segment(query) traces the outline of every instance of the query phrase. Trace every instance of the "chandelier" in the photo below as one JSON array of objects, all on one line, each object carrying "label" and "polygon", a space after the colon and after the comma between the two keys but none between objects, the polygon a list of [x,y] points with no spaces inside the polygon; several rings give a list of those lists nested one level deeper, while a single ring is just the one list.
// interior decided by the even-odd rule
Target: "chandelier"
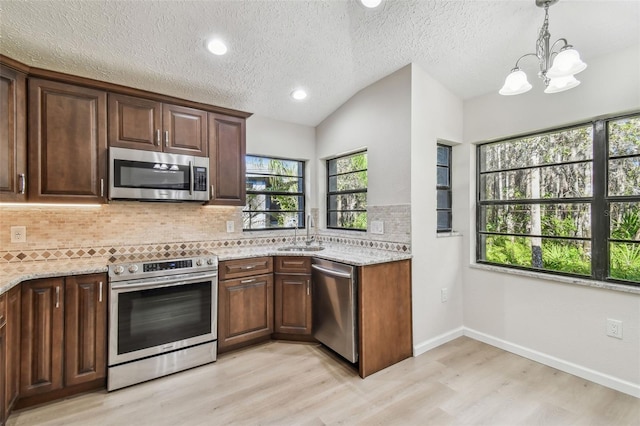
[{"label": "chandelier", "polygon": [[[525,73],[518,66],[521,59],[534,55],[538,60],[540,70],[537,75],[544,81],[546,88],[544,93],[556,93],[571,89],[581,83],[573,76],[588,67],[580,58],[579,53],[562,37],[550,45],[551,36],[548,29],[549,22],[548,10],[551,5],[555,4],[559,0],[534,0],[537,6],[545,9],[545,18],[536,43],[536,52],[523,55],[516,62],[515,66],[505,80],[504,86],[498,91],[502,95],[517,95],[528,91],[533,87],[528,81]],[[556,51],[559,44],[563,45]]]}]

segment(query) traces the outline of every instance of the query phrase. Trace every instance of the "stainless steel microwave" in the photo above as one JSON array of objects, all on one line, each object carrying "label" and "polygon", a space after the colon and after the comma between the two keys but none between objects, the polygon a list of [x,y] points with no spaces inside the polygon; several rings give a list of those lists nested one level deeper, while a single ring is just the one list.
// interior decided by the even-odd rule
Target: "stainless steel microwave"
[{"label": "stainless steel microwave", "polygon": [[110,147],[109,152],[109,200],[116,200],[185,201],[198,201],[203,202],[209,200],[209,158],[186,155]]}]

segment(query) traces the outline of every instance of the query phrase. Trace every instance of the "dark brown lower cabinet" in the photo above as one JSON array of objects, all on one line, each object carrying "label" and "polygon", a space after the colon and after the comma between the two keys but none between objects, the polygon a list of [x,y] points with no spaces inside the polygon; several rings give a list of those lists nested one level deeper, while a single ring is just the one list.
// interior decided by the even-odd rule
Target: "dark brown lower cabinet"
[{"label": "dark brown lower cabinet", "polygon": [[106,274],[92,274],[62,278],[52,278],[35,280],[22,284],[22,295],[20,389],[19,407],[27,406],[96,387],[104,386],[106,375],[107,299]]},{"label": "dark brown lower cabinet", "polygon": [[5,401],[6,373],[7,369],[6,362],[7,345],[6,338],[6,294],[0,295],[0,425],[4,425],[7,416],[7,412],[4,401]]},{"label": "dark brown lower cabinet", "polygon": [[20,389],[20,351],[21,307],[21,287],[17,286],[5,293],[6,299],[6,355],[5,362],[6,370],[5,381],[6,379],[5,394],[4,403],[5,413],[9,413],[14,405],[18,397]]},{"label": "dark brown lower cabinet", "polygon": [[222,352],[262,340],[268,340],[273,332],[273,301],[274,297],[273,282],[273,273],[250,276],[242,278],[219,281],[218,339],[218,351]]},{"label": "dark brown lower cabinet", "polygon": [[275,316],[274,337],[286,339],[290,338],[306,340],[305,337],[311,338],[312,332],[311,276],[311,257],[276,256],[275,261]]}]

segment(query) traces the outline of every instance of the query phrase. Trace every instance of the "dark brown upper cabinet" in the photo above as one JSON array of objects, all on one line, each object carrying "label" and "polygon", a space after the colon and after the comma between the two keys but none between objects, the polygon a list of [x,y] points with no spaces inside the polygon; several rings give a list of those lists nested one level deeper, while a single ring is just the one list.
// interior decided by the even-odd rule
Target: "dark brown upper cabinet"
[{"label": "dark brown upper cabinet", "polygon": [[0,201],[11,202],[26,201],[27,148],[26,133],[26,78],[24,74],[0,64]]},{"label": "dark brown upper cabinet", "polygon": [[220,205],[231,205],[244,206],[246,193],[245,178],[246,123],[246,119],[213,113],[209,113],[209,134],[211,197],[209,204]]},{"label": "dark brown upper cabinet", "polygon": [[107,109],[107,93],[103,91],[69,84],[34,78],[29,80],[29,99],[28,110],[29,114],[28,171],[28,201],[46,202],[103,203],[106,196],[106,159],[107,137],[106,125]]},{"label": "dark brown upper cabinet", "polygon": [[110,93],[108,98],[109,136],[109,146],[200,156],[208,156],[207,123],[207,112],[193,108],[163,103],[147,99],[118,94]]}]

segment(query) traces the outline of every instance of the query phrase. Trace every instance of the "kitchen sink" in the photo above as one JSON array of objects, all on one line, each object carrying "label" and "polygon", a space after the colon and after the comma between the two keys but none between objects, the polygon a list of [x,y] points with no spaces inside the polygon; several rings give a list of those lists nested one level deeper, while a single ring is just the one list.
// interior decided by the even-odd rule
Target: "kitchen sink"
[{"label": "kitchen sink", "polygon": [[311,252],[320,251],[325,249],[325,247],[321,246],[310,246],[297,245],[293,246],[288,246],[280,247],[276,250],[280,251],[297,252],[295,251],[306,252]]}]

